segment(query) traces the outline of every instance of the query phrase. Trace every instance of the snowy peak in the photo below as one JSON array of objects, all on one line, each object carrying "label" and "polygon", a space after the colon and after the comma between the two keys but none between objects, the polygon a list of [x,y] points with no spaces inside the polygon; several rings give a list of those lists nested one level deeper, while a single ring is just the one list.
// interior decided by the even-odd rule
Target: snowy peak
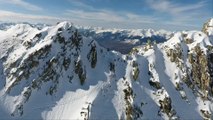
[{"label": "snowy peak", "polygon": [[209,36],[213,36],[213,19],[212,17],[209,21],[204,24],[202,31],[205,33]]}]

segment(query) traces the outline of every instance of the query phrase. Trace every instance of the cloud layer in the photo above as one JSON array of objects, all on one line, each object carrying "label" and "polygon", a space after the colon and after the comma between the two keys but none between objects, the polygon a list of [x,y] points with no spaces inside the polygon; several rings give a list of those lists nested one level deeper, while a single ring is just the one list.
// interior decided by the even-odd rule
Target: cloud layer
[{"label": "cloud layer", "polygon": [[30,3],[26,2],[23,0],[0,0],[1,3],[6,3],[16,5],[28,10],[35,11],[40,11],[43,9],[41,7],[34,5]]},{"label": "cloud layer", "polygon": [[35,15],[27,14],[19,13],[8,11],[0,10],[0,17],[2,21],[10,21],[12,20],[14,22],[39,22],[50,23],[54,23],[58,21],[62,21],[67,19],[62,19],[54,17],[48,16]]},{"label": "cloud layer", "polygon": [[204,9],[208,3],[207,0],[195,2],[190,4],[184,4],[180,2],[168,0],[144,0],[142,7],[146,7],[149,13],[150,14],[146,14],[138,12],[136,13],[130,10],[126,9],[122,9],[115,11],[110,8],[98,8],[93,5],[89,4],[82,0],[66,0],[72,6],[69,8],[65,8],[60,15],[54,15],[59,17],[53,17],[54,13],[44,15],[37,15],[33,14],[33,11],[36,11],[37,14],[41,13],[39,12],[45,13],[45,9],[40,6],[34,5],[36,4],[29,3],[23,0],[0,0],[0,5],[3,4],[16,5],[21,8],[29,12],[23,13],[18,13],[14,11],[2,10],[0,8],[0,19],[1,21],[30,22],[34,22],[55,23],[59,21],[64,21],[64,20],[73,22],[80,25],[95,26],[105,27],[110,28],[116,27],[117,28],[148,28],[161,29],[159,28],[168,29],[173,29],[177,30],[182,29],[198,29],[202,26],[198,24],[198,21],[206,21],[210,15],[209,16],[209,12],[204,11]]},{"label": "cloud layer", "polygon": [[171,23],[182,24],[193,24],[193,21],[196,19],[202,19],[207,16],[208,16],[208,13],[204,12],[203,9],[207,4],[206,0],[195,3],[193,3],[189,5],[180,4],[170,0],[146,0],[146,2],[149,6],[150,8],[154,10],[160,14],[166,14],[171,18],[170,22],[169,20],[165,22]]}]

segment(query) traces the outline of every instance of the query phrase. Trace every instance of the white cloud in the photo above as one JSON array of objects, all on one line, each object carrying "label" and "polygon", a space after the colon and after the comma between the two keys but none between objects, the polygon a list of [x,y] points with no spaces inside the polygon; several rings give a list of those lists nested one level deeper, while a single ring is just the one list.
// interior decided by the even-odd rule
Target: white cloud
[{"label": "white cloud", "polygon": [[77,8],[82,8],[92,10],[97,10],[95,8],[82,2],[78,0],[68,0],[72,6],[79,7]]},{"label": "white cloud", "polygon": [[38,11],[42,10],[42,8],[38,6],[32,4],[24,1],[25,0],[0,0],[1,3],[4,3],[16,5],[24,8],[28,10],[34,11]]},{"label": "white cloud", "polygon": [[146,0],[148,6],[154,10],[155,10],[155,13],[159,14],[166,15],[168,19],[163,22],[166,24],[172,24],[188,26],[200,26],[195,22],[199,21],[203,21],[207,20],[209,16],[208,13],[205,12],[203,8],[205,7],[207,3],[206,1],[202,1],[192,4],[190,4],[186,5],[182,4],[169,0]]},{"label": "white cloud", "polygon": [[151,15],[147,16],[149,15],[140,15],[132,13],[123,13],[125,17],[126,16],[127,17],[129,22],[133,22],[144,23],[155,23],[159,21],[159,18],[157,18]]},{"label": "white cloud", "polygon": [[122,17],[119,15],[115,14],[110,11],[99,11],[93,12],[89,11],[77,10],[67,10],[67,14],[66,12],[65,14],[70,16],[71,17],[82,19],[93,20],[99,20],[103,21],[118,22],[123,21],[123,17]]},{"label": "white cloud", "polygon": [[36,22],[49,23],[55,23],[59,21],[63,21],[67,19],[62,19],[54,17],[48,16],[35,15],[29,14],[18,13],[9,11],[0,10],[0,15],[1,21],[19,22],[33,22],[38,23]]},{"label": "white cloud", "polygon": [[179,15],[185,12],[188,12],[193,10],[197,10],[205,6],[205,1],[202,1],[194,4],[186,5],[175,3],[169,0],[146,0],[149,6],[153,9],[159,12],[169,13],[170,14],[174,16]]},{"label": "white cloud", "polygon": [[185,24],[177,22],[168,22],[170,21],[161,22],[159,19],[152,16],[145,16],[132,13],[124,12],[116,12],[108,10],[91,11],[75,10],[67,10],[67,12],[63,14],[66,15],[68,19],[69,18],[76,24],[82,25],[85,26],[106,27],[107,28],[130,28],[146,29],[150,28],[157,29],[176,30],[181,30],[184,26],[184,28],[189,29],[200,28],[198,27],[193,25]]},{"label": "white cloud", "polygon": [[152,23],[156,21],[158,19],[151,16],[141,15],[140,15],[129,12],[123,11],[114,11],[107,9],[98,9],[83,2],[79,0],[67,0],[73,5],[71,6],[75,6],[75,9],[71,9],[66,11],[65,15],[69,16],[69,17],[81,19],[93,20],[105,22],[119,22],[119,23],[123,22],[127,22],[132,23],[130,22],[143,23]]},{"label": "white cloud", "polygon": [[153,17],[149,16],[143,16],[132,13],[124,12],[118,12],[107,10],[99,10],[93,11],[77,10],[67,10],[65,14],[66,15],[72,18],[76,18],[80,20],[83,19],[89,20],[102,21],[103,23],[106,22],[113,22],[118,23],[125,22],[129,22],[129,24],[134,23],[132,22],[139,23],[154,23],[156,21],[156,17],[155,20]]},{"label": "white cloud", "polygon": [[[114,11],[107,9],[99,9],[84,3],[82,1],[76,0],[69,0],[72,5],[73,5],[75,9],[72,9],[68,10],[63,14],[69,18],[73,18],[72,19],[73,22],[81,25],[98,26],[107,27],[114,28],[112,27],[125,28],[154,28],[159,29],[159,27],[161,27],[165,29],[175,29],[175,26],[178,30],[179,28],[196,29],[200,27],[196,24],[193,24],[193,18],[200,18],[200,13],[195,10],[202,8],[205,4],[205,2],[200,2],[196,4],[186,5],[182,5],[172,2],[168,0],[146,0],[149,6],[156,11],[154,14],[145,15],[137,14],[125,11]],[[165,13],[171,16],[169,17],[161,16],[161,14],[166,14]],[[192,11],[196,11],[197,12],[192,12]],[[161,13],[160,15],[159,13],[160,11]]]}]

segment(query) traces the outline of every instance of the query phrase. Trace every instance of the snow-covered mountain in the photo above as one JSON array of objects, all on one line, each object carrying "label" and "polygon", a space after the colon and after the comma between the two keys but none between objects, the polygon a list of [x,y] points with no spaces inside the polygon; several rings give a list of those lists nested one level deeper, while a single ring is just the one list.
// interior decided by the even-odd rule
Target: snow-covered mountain
[{"label": "snow-covered mountain", "polygon": [[[169,39],[158,43],[149,41],[145,44],[141,43],[134,47],[129,54],[122,54],[99,45],[101,38],[107,34],[109,39],[126,42],[119,34],[129,35],[130,42],[135,42],[133,36],[147,36],[152,30],[145,31],[141,30],[125,30],[121,31],[117,30],[109,30],[109,32],[89,28],[84,30],[68,22],[62,22],[54,26],[45,27],[41,30],[28,24],[18,24],[5,30],[0,30],[0,119],[101,119],[198,119],[213,119],[213,47],[212,30],[213,18],[205,24],[203,32],[199,31],[184,31],[165,34],[164,38]],[[157,34],[153,33],[149,37],[151,38]],[[118,38],[110,37],[111,36],[119,36]],[[134,38],[139,40],[144,38]],[[162,34],[162,32],[156,35]]]}]

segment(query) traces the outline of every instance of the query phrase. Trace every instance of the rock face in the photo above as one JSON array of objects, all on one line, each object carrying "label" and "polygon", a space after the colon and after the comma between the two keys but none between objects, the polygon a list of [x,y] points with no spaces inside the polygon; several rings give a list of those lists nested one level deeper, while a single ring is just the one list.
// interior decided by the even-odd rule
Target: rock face
[{"label": "rock face", "polygon": [[118,52],[105,49],[98,44],[95,39],[85,35],[82,29],[78,31],[72,23],[64,22],[60,23],[54,26],[46,27],[40,30],[29,25],[25,24],[18,24],[6,30],[0,32],[0,119],[28,119],[32,118],[39,119],[138,119],[213,119],[213,44],[211,25],[213,20],[211,19],[204,27],[203,32],[199,31],[186,31],[174,33],[173,37],[166,41],[160,44],[149,42],[144,46],[135,48],[128,54],[124,55]]}]

